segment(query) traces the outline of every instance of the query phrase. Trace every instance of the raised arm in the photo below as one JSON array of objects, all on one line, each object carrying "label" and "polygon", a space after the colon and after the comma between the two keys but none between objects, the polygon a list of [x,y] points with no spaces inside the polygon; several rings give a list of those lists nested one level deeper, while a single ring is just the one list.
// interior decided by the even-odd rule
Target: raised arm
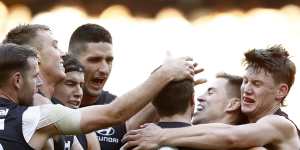
[{"label": "raised arm", "polygon": [[180,80],[186,78],[193,78],[193,75],[201,70],[201,69],[198,70],[194,69],[194,64],[190,64],[190,58],[181,58],[167,61],[153,73],[150,76],[146,81],[137,87],[123,95],[119,97],[113,102],[107,105],[101,105],[85,107],[80,109],[71,109],[61,106],[48,105],[35,108],[34,110],[36,113],[40,113],[41,118],[36,129],[40,129],[52,125],[55,126],[45,131],[51,135],[64,134],[88,133],[88,132],[107,127],[112,126],[125,121],[140,110],[151,101],[158,92],[167,84],[171,81],[176,80]]},{"label": "raised arm", "polygon": [[[88,132],[94,130],[111,126],[125,121],[147,105],[164,86],[173,80],[180,80],[186,78],[193,78],[194,72],[194,66],[185,60],[183,59],[177,59],[175,60],[169,61],[164,64],[158,69],[153,73],[150,76],[146,81],[137,87],[121,96],[116,98],[116,100],[111,103],[107,105],[97,106],[93,106],[87,107],[80,109],[82,117],[81,122],[81,128],[83,132]],[[92,114],[99,114],[97,115],[90,115]]]}]

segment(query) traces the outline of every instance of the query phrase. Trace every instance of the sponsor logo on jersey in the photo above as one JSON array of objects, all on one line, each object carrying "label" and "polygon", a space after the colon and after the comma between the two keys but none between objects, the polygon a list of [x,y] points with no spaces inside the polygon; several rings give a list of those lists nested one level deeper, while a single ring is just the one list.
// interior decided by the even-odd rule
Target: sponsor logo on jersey
[{"label": "sponsor logo on jersey", "polygon": [[111,127],[109,128],[103,129],[96,131],[98,134],[105,136],[110,136],[115,134],[115,129]]}]

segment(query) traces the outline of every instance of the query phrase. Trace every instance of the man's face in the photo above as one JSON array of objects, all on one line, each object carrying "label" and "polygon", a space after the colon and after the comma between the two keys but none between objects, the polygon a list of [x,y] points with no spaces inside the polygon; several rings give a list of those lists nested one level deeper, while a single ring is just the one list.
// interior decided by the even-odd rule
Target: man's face
[{"label": "man's face", "polygon": [[79,58],[79,60],[85,68],[85,76],[84,93],[90,96],[98,96],[101,92],[105,83],[107,80],[111,71],[112,67],[113,56],[112,49],[112,45],[108,43],[99,42],[97,43],[87,43],[86,46],[86,52],[82,53]]},{"label": "man's face", "polygon": [[248,68],[243,78],[243,82],[241,88],[241,94],[242,98],[241,107],[242,112],[248,116],[249,117],[254,116],[258,116],[265,111],[269,111],[274,105],[276,101],[275,99],[276,95],[276,91],[278,88],[275,84],[274,80],[270,73],[266,72],[262,69],[258,71],[256,71],[252,68]]},{"label": "man's face", "polygon": [[33,58],[28,58],[29,68],[29,70],[25,71],[26,72],[22,75],[23,79],[23,83],[20,89],[20,93],[18,94],[18,98],[21,105],[31,106],[33,103],[33,96],[37,91],[37,83],[40,82],[40,78],[38,77],[39,73],[38,61],[37,59],[32,57]]},{"label": "man's face", "polygon": [[207,123],[216,122],[220,119],[222,119],[225,113],[225,109],[228,102],[228,97],[226,91],[226,87],[228,83],[228,80],[223,78],[217,78],[214,82],[210,84],[204,94],[203,94],[197,98],[198,104],[196,108],[197,108],[197,112],[194,114],[192,123],[194,124]]},{"label": "man's face", "polygon": [[44,30],[38,30],[36,36],[34,39],[35,44],[36,43],[38,42],[39,43],[36,45],[40,45],[38,48],[40,59],[40,69],[42,74],[47,76],[50,77],[46,80],[51,80],[51,82],[55,82],[56,83],[64,79],[65,78],[65,74],[63,65],[63,61],[61,57],[62,53],[58,48],[57,45],[57,40],[56,40],[52,37],[51,32]]},{"label": "man's face", "polygon": [[73,71],[71,72],[66,73],[66,76],[65,80],[60,82],[55,88],[54,97],[58,98],[65,106],[76,109],[77,108],[79,108],[83,94],[82,87],[84,83],[84,74],[83,72]]}]

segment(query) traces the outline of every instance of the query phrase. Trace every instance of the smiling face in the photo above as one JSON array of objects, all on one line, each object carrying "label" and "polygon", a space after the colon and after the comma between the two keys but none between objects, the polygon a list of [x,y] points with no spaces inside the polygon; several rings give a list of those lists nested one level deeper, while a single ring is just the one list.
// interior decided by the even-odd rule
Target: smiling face
[{"label": "smiling face", "polygon": [[61,101],[65,106],[76,109],[77,108],[79,108],[83,94],[82,89],[82,87],[84,83],[84,72],[72,71],[67,73],[66,72],[66,77],[64,81],[60,82],[55,88],[54,97],[55,97]]},{"label": "smiling face", "polygon": [[198,104],[196,108],[197,108],[197,112],[194,114],[193,119],[193,124],[205,123],[216,122],[216,120],[223,118],[225,110],[225,108],[228,102],[228,97],[226,91],[228,80],[223,78],[217,78],[214,82],[210,84],[204,94],[203,94],[197,98]]},{"label": "smiling face", "polygon": [[56,83],[64,79],[65,75],[63,64],[63,59],[62,61],[61,54],[62,54],[60,50],[57,46],[57,42],[52,36],[50,31],[42,30],[38,30],[35,37],[33,40],[36,45],[40,45],[36,47],[39,51],[40,61],[40,65],[41,74],[46,78],[47,82],[52,82]]},{"label": "smiling face", "polygon": [[99,42],[97,43],[87,43],[86,46],[86,51],[79,56],[79,60],[84,67],[85,69],[85,79],[84,90],[84,94],[94,97],[97,97],[101,92],[105,83],[107,80],[110,74],[112,67],[113,56],[112,49],[112,45],[108,43],[104,42]]},{"label": "smiling face", "polygon": [[243,82],[241,88],[242,101],[241,105],[241,109],[244,114],[251,118],[252,117],[260,117],[266,113],[267,112],[275,108],[277,107],[275,106],[280,104],[280,100],[276,100],[276,91],[278,91],[278,85],[276,85],[274,80],[271,74],[262,69],[260,70],[255,70],[252,68],[248,68],[243,78]]}]

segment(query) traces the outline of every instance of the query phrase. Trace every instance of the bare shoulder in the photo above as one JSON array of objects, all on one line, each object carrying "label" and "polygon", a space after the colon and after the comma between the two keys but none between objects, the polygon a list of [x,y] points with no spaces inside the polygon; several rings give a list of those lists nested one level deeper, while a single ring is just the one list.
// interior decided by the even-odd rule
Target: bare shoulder
[{"label": "bare shoulder", "polygon": [[268,115],[262,118],[257,121],[258,124],[267,124],[271,127],[275,128],[282,137],[286,138],[290,137],[297,136],[297,130],[294,124],[289,120],[282,116],[274,115]]}]

